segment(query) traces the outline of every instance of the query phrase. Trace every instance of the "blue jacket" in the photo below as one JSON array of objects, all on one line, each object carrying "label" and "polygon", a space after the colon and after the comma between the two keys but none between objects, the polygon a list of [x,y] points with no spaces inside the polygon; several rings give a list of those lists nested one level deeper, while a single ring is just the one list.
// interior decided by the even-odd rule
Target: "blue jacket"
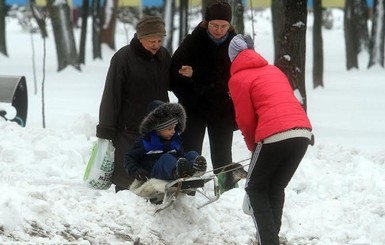
[{"label": "blue jacket", "polygon": [[177,133],[174,134],[171,140],[165,140],[157,135],[156,131],[152,131],[143,136],[139,137],[133,146],[125,156],[125,170],[130,176],[135,177],[135,171],[140,168],[142,168],[151,173],[152,169],[156,162],[162,154],[168,153],[173,155],[177,158],[184,157],[184,151],[182,145],[182,141],[180,135]]}]

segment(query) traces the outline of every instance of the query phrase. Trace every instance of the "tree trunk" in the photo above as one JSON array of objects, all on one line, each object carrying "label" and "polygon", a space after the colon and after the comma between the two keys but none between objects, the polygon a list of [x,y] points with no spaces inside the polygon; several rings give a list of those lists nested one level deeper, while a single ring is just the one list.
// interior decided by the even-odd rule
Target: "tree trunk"
[{"label": "tree trunk", "polygon": [[86,45],[87,27],[89,11],[89,0],[83,0],[82,9],[82,14],[81,19],[82,17],[81,33],[80,37],[79,54],[79,59],[81,64],[85,64],[85,53]]},{"label": "tree trunk", "polygon": [[6,9],[5,0],[0,0],[0,53],[5,54],[3,55],[8,56],[7,51],[6,40],[5,23]]},{"label": "tree trunk", "polygon": [[67,3],[57,2],[57,0],[48,0],[48,8],[52,23],[55,40],[58,60],[58,71],[60,71],[68,65],[73,65],[76,69],[80,70],[79,58],[76,49],[74,36],[71,22],[70,17],[69,7]]},{"label": "tree trunk", "polygon": [[285,19],[284,7],[286,3],[286,0],[272,0],[271,12],[272,12],[273,37],[274,43],[274,64],[278,66],[278,60],[280,59],[281,47],[281,37],[285,34],[283,34]]},{"label": "tree trunk", "polygon": [[369,44],[369,49],[370,55],[368,69],[376,64],[378,64],[384,67],[384,44],[385,26],[384,22],[385,20],[384,15],[385,7],[384,0],[375,0],[373,10],[374,10],[373,17],[372,32],[371,38]]},{"label": "tree trunk", "polygon": [[323,48],[322,25],[322,11],[321,0],[314,0],[313,3],[314,18],[313,31],[313,88],[322,87],[324,87],[323,80]]},{"label": "tree trunk", "polygon": [[356,30],[358,37],[358,42],[359,46],[358,47],[358,51],[359,53],[364,50],[368,50],[369,45],[369,41],[368,20],[369,16],[368,15],[368,6],[366,0],[355,0],[355,5],[354,5],[357,18],[357,21]]},{"label": "tree trunk", "polygon": [[233,3],[232,8],[233,16],[232,20],[232,24],[235,29],[235,32],[239,34],[244,34],[244,8],[241,0],[234,0]]},{"label": "tree trunk", "polygon": [[167,36],[166,34],[165,41],[166,45],[165,46],[169,51],[172,55],[173,51],[173,34],[175,29],[174,26],[174,21],[175,5],[175,1],[173,0],[165,0],[165,9],[164,18],[166,26],[166,30]]},{"label": "tree trunk", "polygon": [[359,43],[357,34],[356,29],[356,16],[354,10],[354,4],[352,0],[350,1],[346,1],[345,3],[344,26],[345,42],[346,48],[346,64],[347,70],[349,70],[353,68],[359,68],[358,61],[358,47],[359,47],[358,43]]},{"label": "tree trunk", "polygon": [[180,4],[179,11],[180,15],[179,28],[179,43],[181,43],[184,39],[188,33],[188,0],[180,0]]},{"label": "tree trunk", "polygon": [[346,65],[348,70],[355,68],[359,68],[358,59],[358,54],[363,50],[367,50],[368,48],[369,39],[367,23],[368,17],[368,10],[366,0],[351,0],[345,2],[344,28],[345,32],[346,54]]},{"label": "tree trunk", "polygon": [[103,15],[103,23],[101,31],[101,43],[104,43],[108,45],[111,49],[115,50],[115,37],[116,17],[116,12],[118,3],[117,0],[106,0],[105,3]]},{"label": "tree trunk", "polygon": [[[275,63],[287,76],[293,89],[299,92],[299,100],[306,111],[307,104],[306,99],[305,76],[305,66],[306,44],[307,13],[307,0],[286,0],[284,3],[284,16],[285,16],[283,32],[282,33],[275,42],[279,46],[274,49],[277,51]],[[275,17],[280,19],[275,21],[280,24],[281,17],[277,16],[275,12]]]},{"label": "tree trunk", "polygon": [[101,59],[102,58],[101,45],[101,27],[100,8],[100,4],[99,0],[92,0],[92,16],[93,20],[92,27],[92,33],[93,53],[93,59],[99,58]]},{"label": "tree trunk", "polygon": [[43,39],[48,37],[48,33],[46,27],[46,15],[40,11],[35,2],[36,1],[30,1],[30,6],[32,14],[38,25]]}]

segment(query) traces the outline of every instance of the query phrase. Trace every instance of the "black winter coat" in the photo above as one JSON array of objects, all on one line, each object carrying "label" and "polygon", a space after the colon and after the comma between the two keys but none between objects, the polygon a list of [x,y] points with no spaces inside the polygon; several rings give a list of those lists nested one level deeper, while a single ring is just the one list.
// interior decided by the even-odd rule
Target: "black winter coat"
[{"label": "black winter coat", "polygon": [[112,58],[106,79],[105,86],[100,106],[99,117],[99,124],[97,127],[96,137],[113,140],[117,133],[125,131],[130,133],[139,134],[139,125],[147,113],[147,107],[150,102],[154,100],[169,101],[168,95],[169,85],[169,70],[171,59],[169,52],[163,47],[154,55],[144,49],[135,35],[130,44],[117,51]]},{"label": "black winter coat", "polygon": [[[236,34],[232,26],[225,41],[218,45],[208,36],[207,22],[201,22],[184,40],[175,52],[172,57],[171,69],[170,73],[171,79],[171,89],[177,97],[182,105],[186,108],[187,112],[197,110],[206,110],[214,112],[216,115],[234,113],[233,105],[229,95],[228,83],[230,76],[230,70],[231,62],[228,56],[228,46],[231,40]],[[193,67],[193,76],[189,78],[182,76],[178,72],[182,65],[188,65]]]}]

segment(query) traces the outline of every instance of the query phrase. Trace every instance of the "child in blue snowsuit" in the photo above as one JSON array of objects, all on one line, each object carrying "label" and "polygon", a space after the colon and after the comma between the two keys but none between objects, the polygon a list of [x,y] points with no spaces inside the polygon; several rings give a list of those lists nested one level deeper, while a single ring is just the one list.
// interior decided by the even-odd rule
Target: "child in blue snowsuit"
[{"label": "child in blue snowsuit", "polygon": [[152,101],[148,108],[150,112],[143,120],[139,129],[141,135],[130,150],[125,154],[125,171],[132,177],[139,180],[146,180],[150,178],[154,178],[166,180],[172,180],[192,176],[200,176],[206,171],[207,165],[205,158],[201,156],[195,151],[184,152],[180,135],[184,131],[186,123],[186,114],[183,106],[177,103],[165,103],[161,101]]}]

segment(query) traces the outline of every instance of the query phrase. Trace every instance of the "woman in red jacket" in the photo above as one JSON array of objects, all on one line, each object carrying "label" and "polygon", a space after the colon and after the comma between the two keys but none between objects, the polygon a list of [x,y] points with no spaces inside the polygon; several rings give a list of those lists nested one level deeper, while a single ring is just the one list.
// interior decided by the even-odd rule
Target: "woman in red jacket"
[{"label": "woman in red jacket", "polygon": [[281,70],[267,62],[262,56],[253,50],[253,42],[250,36],[238,35],[232,39],[229,48],[229,57],[232,62],[231,69],[231,77],[229,81],[229,88],[233,101],[236,113],[236,119],[238,126],[242,133],[248,149],[253,152],[250,164],[245,188],[246,192],[244,207],[252,216],[257,229],[261,245],[279,245],[278,233],[280,229],[285,195],[284,191],[295,172],[307,149],[312,135],[311,130],[311,124],[303,108],[295,96],[287,78]]}]

